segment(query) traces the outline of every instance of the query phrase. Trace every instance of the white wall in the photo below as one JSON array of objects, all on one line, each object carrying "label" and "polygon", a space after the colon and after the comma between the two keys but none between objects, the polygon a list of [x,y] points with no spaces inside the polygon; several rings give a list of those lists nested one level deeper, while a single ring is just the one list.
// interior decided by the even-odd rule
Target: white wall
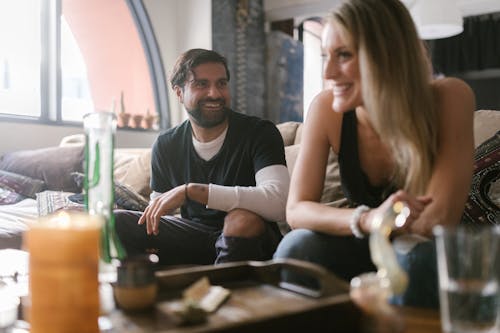
[{"label": "white wall", "polygon": [[[192,48],[201,48],[212,49],[211,6],[211,1],[205,0],[143,0],[145,6],[150,18],[162,55],[163,64],[167,78],[174,64],[177,57],[183,52]],[[185,111],[178,102],[177,98],[169,86],[169,102],[171,110],[171,124],[175,125],[186,119]]]}]

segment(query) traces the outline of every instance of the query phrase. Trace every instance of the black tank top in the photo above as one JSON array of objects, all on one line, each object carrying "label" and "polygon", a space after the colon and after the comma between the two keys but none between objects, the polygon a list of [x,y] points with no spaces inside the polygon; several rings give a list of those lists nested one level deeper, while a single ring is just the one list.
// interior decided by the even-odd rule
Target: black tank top
[{"label": "black tank top", "polygon": [[377,207],[395,190],[391,185],[382,186],[374,186],[370,184],[368,178],[361,168],[358,149],[357,130],[357,120],[355,110],[344,113],[342,123],[341,140],[338,158],[342,190],[353,206],[364,204],[370,207]]}]

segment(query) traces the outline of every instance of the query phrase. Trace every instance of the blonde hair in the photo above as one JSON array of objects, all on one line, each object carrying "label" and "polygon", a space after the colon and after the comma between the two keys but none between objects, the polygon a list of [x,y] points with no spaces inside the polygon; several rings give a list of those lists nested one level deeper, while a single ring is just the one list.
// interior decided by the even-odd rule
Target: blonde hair
[{"label": "blonde hair", "polygon": [[332,12],[328,18],[331,24],[341,28],[341,32],[357,51],[362,81],[362,95],[364,104],[374,128],[384,142],[389,146],[396,164],[393,180],[395,185],[414,194],[423,194],[430,179],[437,151],[438,139],[438,118],[431,86],[432,73],[426,51],[418,36],[411,17],[400,0],[349,0],[344,2]]}]

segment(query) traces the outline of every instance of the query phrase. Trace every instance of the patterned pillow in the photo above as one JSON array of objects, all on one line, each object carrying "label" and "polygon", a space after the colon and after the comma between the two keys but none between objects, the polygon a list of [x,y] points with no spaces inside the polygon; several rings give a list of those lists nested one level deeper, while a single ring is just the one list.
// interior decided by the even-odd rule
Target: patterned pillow
[{"label": "patterned pillow", "polygon": [[14,204],[25,199],[26,199],[26,197],[9,189],[4,188],[0,187],[0,205],[7,205]]},{"label": "patterned pillow", "polygon": [[[142,195],[138,193],[130,186],[117,181],[114,181],[114,194],[115,204],[116,208],[139,211],[143,211],[149,203]],[[84,174],[75,172],[71,174],[76,184],[81,189],[83,185]],[[83,202],[83,194],[77,194],[69,198],[70,200],[78,202]]]},{"label": "patterned pillow", "polygon": [[118,208],[127,209],[127,210],[144,211],[147,206],[148,206],[149,202],[141,195],[135,191],[129,185],[118,183],[120,182],[116,182],[114,187],[115,191],[115,202]]},{"label": "patterned pillow", "polygon": [[67,209],[76,210],[83,210],[83,205],[75,203],[69,200],[69,198],[73,193],[70,192],[54,191],[47,190],[36,194],[37,205],[39,216],[44,216],[52,213],[59,210],[69,210]]},{"label": "patterned pillow", "polygon": [[494,135],[476,148],[475,155],[474,171],[471,188],[462,218],[462,222],[468,224],[478,223],[483,224],[500,224],[500,208],[498,202],[500,195],[500,130]]},{"label": "patterned pillow", "polygon": [[7,190],[14,192],[26,197],[35,198],[36,193],[40,192],[45,189],[45,184],[42,180],[34,179],[29,177],[6,171],[0,169],[0,187]]}]

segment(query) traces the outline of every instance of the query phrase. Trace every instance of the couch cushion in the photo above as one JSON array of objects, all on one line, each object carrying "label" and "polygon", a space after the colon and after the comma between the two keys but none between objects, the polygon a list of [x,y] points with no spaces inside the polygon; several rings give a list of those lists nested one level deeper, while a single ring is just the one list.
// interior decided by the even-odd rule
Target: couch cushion
[{"label": "couch cushion", "polygon": [[283,139],[285,147],[291,145],[295,144],[295,139],[297,130],[301,124],[300,122],[288,121],[290,122],[286,122],[278,124],[277,127]]},{"label": "couch cushion", "polygon": [[0,161],[0,169],[12,172],[44,181],[48,190],[52,190],[72,192],[78,191],[71,176],[71,172],[77,171],[81,172],[83,168],[83,164],[84,146],[74,146],[72,147],[54,147],[32,150],[24,150],[4,154]]},{"label": "couch cushion", "polygon": [[477,147],[475,154],[474,172],[472,180],[471,188],[462,219],[463,223],[472,224],[472,223],[491,224],[500,223],[500,130],[497,133]]},{"label": "couch cushion", "polygon": [[295,135],[294,144],[300,144],[301,142],[302,135],[303,129],[303,124],[300,124],[297,128]]},{"label": "couch cushion", "polygon": [[133,157],[129,158],[122,156],[121,159],[125,161],[119,165],[115,165],[114,173],[115,181],[120,182],[129,186],[135,191],[147,199],[151,193],[150,184],[151,152],[151,149],[143,149],[139,153],[135,152]]},{"label": "couch cushion", "polygon": [[500,111],[492,110],[479,110],[474,113],[474,137],[475,147],[477,147],[486,140],[492,136],[497,132],[500,127]]},{"label": "couch cushion", "polygon": [[[336,154],[332,151],[331,151],[328,158],[322,195],[320,201],[320,202],[337,207],[346,205],[347,203],[341,188],[338,162]],[[285,147],[285,155],[289,173],[291,177],[300,148],[299,144],[289,146]]]}]

